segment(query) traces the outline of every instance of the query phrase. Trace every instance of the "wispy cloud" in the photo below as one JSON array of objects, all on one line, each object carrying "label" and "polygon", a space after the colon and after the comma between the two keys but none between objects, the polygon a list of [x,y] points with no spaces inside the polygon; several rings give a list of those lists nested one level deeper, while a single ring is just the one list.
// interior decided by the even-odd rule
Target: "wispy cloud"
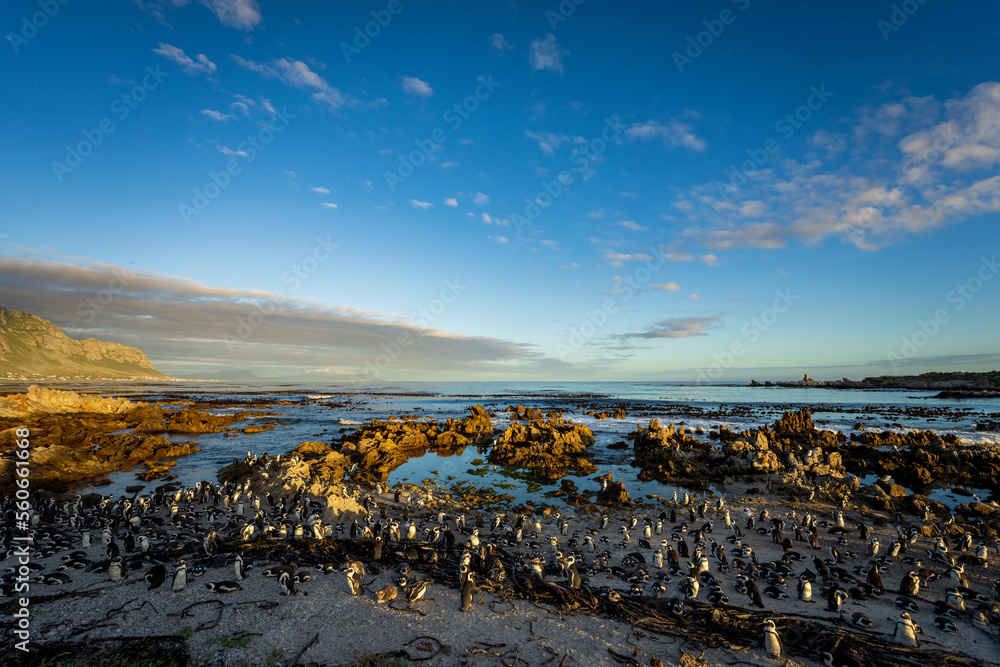
[{"label": "wispy cloud", "polygon": [[[417,371],[433,367],[456,373],[518,372],[518,366],[559,363],[547,360],[528,346],[494,338],[465,336],[411,325],[402,317],[284,296],[272,291],[214,287],[179,277],[132,270],[105,264],[78,265],[28,258],[0,257],[0,289],[5,307],[31,312],[67,329],[76,338],[92,337],[142,348],[162,371],[183,376],[183,371],[229,363],[256,364],[265,362],[285,373],[303,372],[309,368],[329,366],[360,374],[367,358],[408,334],[411,343],[393,364],[393,371]],[[122,288],[87,322],[81,316],[81,306],[113,281]],[[238,340],[235,327],[251,313],[266,312],[248,338]]]},{"label": "wispy cloud", "polygon": [[260,74],[268,78],[276,78],[287,86],[298,89],[314,91],[311,98],[334,110],[344,105],[350,100],[336,88],[330,85],[304,62],[287,58],[273,60],[269,63],[259,63],[231,54],[233,61],[240,66]]},{"label": "wispy cloud", "polygon": [[323,201],[322,206],[327,208],[336,209],[338,208],[338,204],[329,202],[324,202]]},{"label": "wispy cloud", "polygon": [[620,226],[634,231],[643,231],[647,228],[639,224],[632,220],[626,220],[616,223]]},{"label": "wispy cloud", "polygon": [[621,266],[623,262],[632,261],[648,261],[653,258],[649,255],[641,253],[625,254],[609,250],[604,253],[604,257],[613,267]]},{"label": "wispy cloud", "polygon": [[473,200],[475,204],[480,205],[484,205],[490,201],[490,197],[485,194],[481,192],[477,192],[474,196]]},{"label": "wispy cloud", "polygon": [[569,140],[569,137],[548,132],[540,133],[536,133],[526,129],[526,136],[537,141],[542,152],[550,156],[554,154],[555,149],[558,149],[561,144]]},{"label": "wispy cloud", "polygon": [[254,0],[201,0],[202,4],[210,9],[223,25],[241,30],[250,31],[262,23],[263,19],[258,2]]},{"label": "wispy cloud", "polygon": [[409,199],[410,205],[415,208],[421,208],[425,209],[433,207],[433,204],[428,202],[420,201],[413,199]]},{"label": "wispy cloud", "polygon": [[458,205],[457,199],[453,198],[449,198],[443,201],[446,206],[454,207],[457,207]]},{"label": "wispy cloud", "polygon": [[496,33],[490,36],[490,43],[493,50],[499,54],[503,54],[505,51],[513,49],[513,46],[507,42],[503,35],[499,33]]},{"label": "wispy cloud", "polygon": [[669,147],[685,147],[698,152],[704,151],[708,146],[707,142],[695,134],[691,126],[675,118],[669,120],[665,123],[655,120],[648,120],[642,123],[633,123],[626,131],[626,136],[632,139],[647,141],[661,140]]},{"label": "wispy cloud", "polygon": [[663,291],[679,291],[680,287],[678,283],[674,282],[670,282],[663,284],[651,284],[650,287],[651,289]]},{"label": "wispy cloud", "polygon": [[329,189],[325,187],[317,186],[319,187],[312,187],[311,190],[316,193],[325,195],[330,193]]},{"label": "wispy cloud", "polygon": [[151,50],[155,53],[171,60],[177,64],[188,74],[204,73],[210,75],[216,71],[217,66],[212,62],[203,54],[197,54],[194,59],[186,55],[182,49],[173,45],[158,42],[158,47]]},{"label": "wispy cloud", "polygon": [[691,337],[707,336],[706,331],[719,325],[721,321],[721,314],[712,316],[677,318],[671,318],[658,321],[649,326],[646,331],[626,334],[622,337],[633,338],[656,339],[679,339]]},{"label": "wispy cloud", "polygon": [[229,114],[224,114],[218,111],[209,109],[203,109],[201,113],[216,121],[227,122],[236,118],[235,115]]},{"label": "wispy cloud", "polygon": [[430,85],[426,82],[414,77],[402,76],[401,78],[403,91],[407,94],[423,97],[429,97],[433,95],[433,90]]},{"label": "wispy cloud", "polygon": [[548,32],[543,39],[536,39],[531,42],[529,58],[533,71],[546,70],[562,74],[564,70],[562,58],[571,54],[557,44],[555,35]]}]

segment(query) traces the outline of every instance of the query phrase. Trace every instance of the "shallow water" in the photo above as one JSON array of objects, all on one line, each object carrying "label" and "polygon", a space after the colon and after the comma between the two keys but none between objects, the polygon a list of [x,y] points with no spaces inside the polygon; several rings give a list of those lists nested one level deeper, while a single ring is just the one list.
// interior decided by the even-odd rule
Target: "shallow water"
[{"label": "shallow water", "polygon": [[[1000,442],[1000,433],[976,433],[974,425],[979,419],[1000,419],[1000,399],[946,400],[929,398],[934,391],[850,390],[807,388],[775,388],[657,383],[404,383],[388,385],[363,385],[319,383],[182,383],[136,384],[102,383],[53,387],[152,401],[189,399],[241,405],[234,408],[207,408],[217,414],[240,409],[270,409],[276,416],[254,419],[236,426],[273,421],[280,422],[273,431],[232,437],[216,434],[170,437],[177,441],[196,440],[203,451],[179,459],[172,472],[183,485],[214,478],[219,468],[248,453],[284,454],[306,440],[330,440],[363,422],[404,414],[439,420],[466,416],[468,405],[482,404],[495,413],[494,427],[501,430],[509,424],[503,409],[518,404],[544,410],[560,409],[566,418],[590,427],[596,439],[592,460],[600,470],[585,478],[570,476],[580,491],[596,491],[598,484],[592,478],[609,472],[625,483],[633,499],[650,493],[669,498],[679,488],[655,482],[637,482],[629,450],[610,450],[607,445],[628,439],[627,434],[655,417],[662,424],[684,422],[690,431],[723,423],[735,431],[772,422],[788,409],[810,408],[818,427],[849,432],[859,420],[871,429],[916,428],[956,434],[965,442]],[[559,503],[545,495],[559,488],[558,483],[537,488],[502,467],[471,465],[474,458],[486,459],[485,452],[471,446],[449,457],[433,453],[411,459],[391,474],[389,482],[417,482],[437,475],[441,484],[464,481],[478,487],[491,486],[518,501]],[[96,490],[117,495],[136,482],[133,471],[111,475],[112,484]],[[629,418],[598,420],[584,413],[590,410],[612,410],[619,405],[625,407]],[[931,496],[951,506],[972,498],[942,489]],[[291,406],[266,405],[277,400],[295,401]],[[989,492],[970,490],[986,501]],[[734,412],[740,416],[720,417],[719,411]],[[0,389],[24,391],[23,385]]]}]

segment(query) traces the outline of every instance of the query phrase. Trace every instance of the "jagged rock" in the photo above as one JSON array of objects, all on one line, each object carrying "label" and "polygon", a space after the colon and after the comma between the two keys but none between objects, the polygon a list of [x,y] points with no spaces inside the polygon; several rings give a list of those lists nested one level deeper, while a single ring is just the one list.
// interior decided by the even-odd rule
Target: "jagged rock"
[{"label": "jagged rock", "polygon": [[46,388],[31,384],[25,394],[13,394],[0,397],[0,417],[21,417],[40,413],[51,414],[89,413],[122,415],[130,413],[140,405],[149,405],[144,403],[137,404],[122,398],[104,398],[94,395]]},{"label": "jagged rock", "polygon": [[551,417],[548,421],[535,421],[530,424],[513,423],[496,442],[488,457],[490,463],[530,468],[544,478],[552,480],[557,479],[572,471],[582,474],[589,474],[597,468],[586,459],[589,455],[587,448],[595,443],[592,432],[585,426]]},{"label": "jagged rock", "polygon": [[618,481],[608,481],[605,487],[598,492],[596,500],[598,504],[614,507],[622,507],[631,504],[631,500],[628,492],[623,483]]}]

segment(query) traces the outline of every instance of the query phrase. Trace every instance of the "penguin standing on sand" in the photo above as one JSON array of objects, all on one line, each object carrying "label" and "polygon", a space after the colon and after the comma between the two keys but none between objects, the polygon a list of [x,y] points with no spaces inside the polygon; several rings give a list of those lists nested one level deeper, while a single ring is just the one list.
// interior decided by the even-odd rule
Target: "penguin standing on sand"
[{"label": "penguin standing on sand", "polygon": [[174,572],[171,590],[174,592],[179,592],[184,590],[187,580],[186,561],[181,560],[178,564]]},{"label": "penguin standing on sand", "polygon": [[354,561],[344,570],[347,574],[348,583],[351,595],[362,595],[362,583],[364,575],[364,564],[360,561]]},{"label": "penguin standing on sand", "polygon": [[811,595],[812,597],[812,584],[808,577],[804,574],[799,577],[799,582],[797,586],[798,598],[803,601],[812,602]]},{"label": "penguin standing on sand", "polygon": [[469,611],[472,607],[475,594],[478,590],[474,580],[474,576],[472,572],[469,572],[462,586],[461,595],[461,607],[460,611],[465,612]]},{"label": "penguin standing on sand", "polygon": [[581,578],[576,566],[574,557],[570,555],[567,559],[566,570],[568,574],[569,580],[568,582],[570,587],[575,590],[579,590],[581,586]]},{"label": "penguin standing on sand", "polygon": [[764,608],[761,593],[758,587],[754,581],[750,579],[746,579],[744,582],[747,590],[747,594],[751,601],[751,605],[761,608]]},{"label": "penguin standing on sand", "polygon": [[782,655],[782,648],[780,638],[773,621],[769,619],[764,622],[764,630],[763,643],[769,657],[773,659],[779,659]]},{"label": "penguin standing on sand", "polygon": [[903,612],[897,621],[894,636],[895,643],[904,647],[915,648],[919,647],[916,628],[908,613]]},{"label": "penguin standing on sand", "polygon": [[234,562],[234,574],[236,581],[241,581],[245,579],[244,561],[243,560],[242,555],[238,553]]}]

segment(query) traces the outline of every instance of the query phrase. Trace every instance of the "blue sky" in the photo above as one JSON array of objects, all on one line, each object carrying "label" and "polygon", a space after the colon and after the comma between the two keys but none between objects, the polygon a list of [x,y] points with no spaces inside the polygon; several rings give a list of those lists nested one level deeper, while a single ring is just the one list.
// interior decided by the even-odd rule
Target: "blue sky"
[{"label": "blue sky", "polygon": [[122,0],[93,3],[6,2],[0,14],[5,99],[2,107],[0,305],[35,312],[80,339],[91,336],[142,347],[161,370],[184,378],[248,368],[262,377],[326,380],[731,380],[849,376],[999,368],[1000,282],[995,261],[1000,233],[1000,8],[994,3],[765,3],[749,0],[690,3],[424,2],[318,3],[251,0]]}]

